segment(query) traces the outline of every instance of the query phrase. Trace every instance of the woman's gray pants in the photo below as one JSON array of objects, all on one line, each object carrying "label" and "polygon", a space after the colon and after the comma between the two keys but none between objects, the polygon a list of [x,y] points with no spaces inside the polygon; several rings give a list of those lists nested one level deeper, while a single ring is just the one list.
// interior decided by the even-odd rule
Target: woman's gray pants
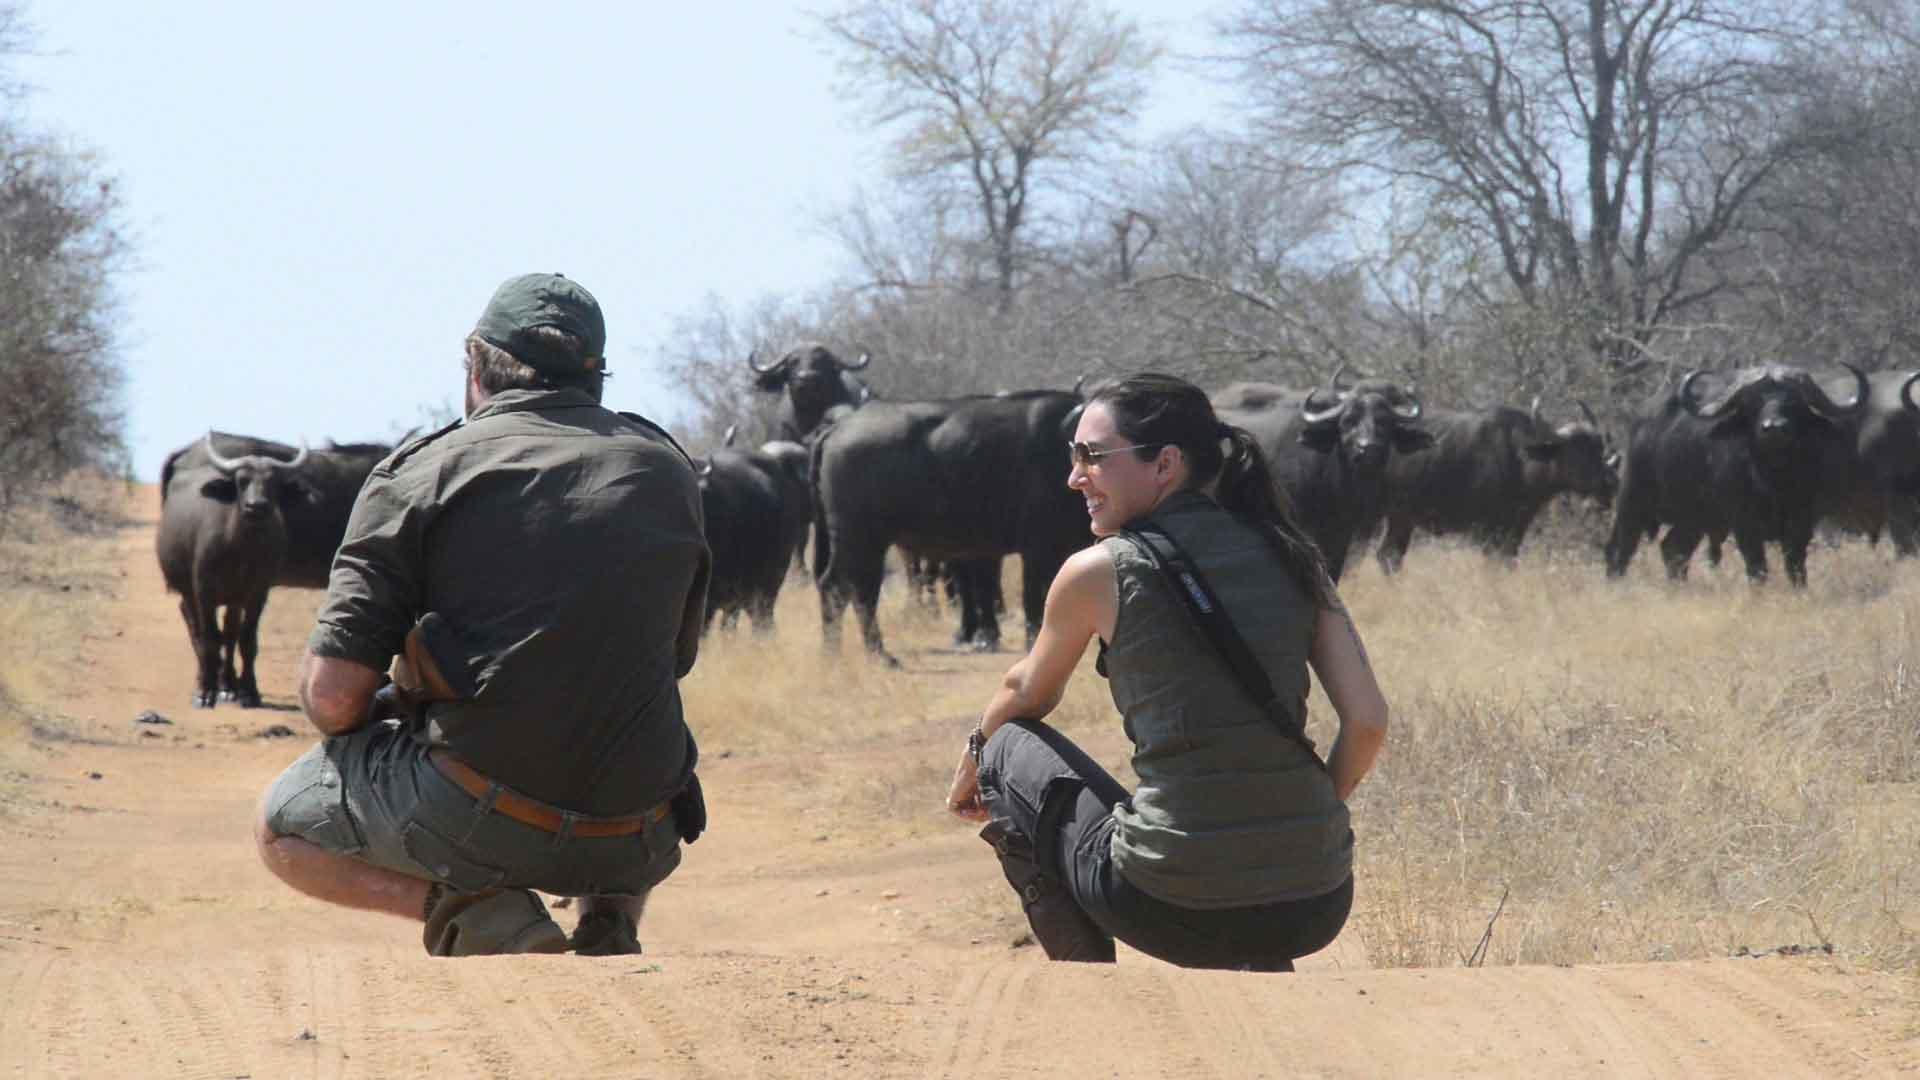
[{"label": "woman's gray pants", "polygon": [[1117,872],[1112,860],[1113,807],[1130,796],[1117,781],[1061,733],[1039,721],[1014,720],[997,729],[983,751],[979,773],[981,797],[990,819],[980,835],[994,846],[1007,879],[1020,897],[1035,938],[1051,959],[1112,962],[1116,938],[1149,955],[1186,967],[1273,971],[1292,971],[1292,959],[1320,950],[1337,937],[1352,907],[1352,879],[1322,896],[1224,909],[1188,909],[1142,893]]}]

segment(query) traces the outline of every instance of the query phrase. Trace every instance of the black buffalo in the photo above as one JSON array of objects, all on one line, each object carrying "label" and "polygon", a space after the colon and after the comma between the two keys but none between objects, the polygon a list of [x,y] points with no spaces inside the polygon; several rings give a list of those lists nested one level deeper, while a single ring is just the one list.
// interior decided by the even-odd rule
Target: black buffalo
[{"label": "black buffalo", "polygon": [[1420,453],[1433,445],[1433,437],[1421,423],[1422,405],[1413,392],[1386,380],[1363,380],[1349,387],[1341,384],[1342,367],[1324,386],[1298,398],[1276,389],[1259,408],[1219,408],[1221,420],[1252,431],[1268,457],[1276,480],[1286,493],[1299,520],[1320,549],[1332,578],[1338,580],[1353,541],[1373,534],[1383,520],[1387,505],[1387,469],[1392,456]]},{"label": "black buffalo", "polygon": [[1691,554],[1703,536],[1733,534],[1751,580],[1763,581],[1768,573],[1764,544],[1777,539],[1790,581],[1798,588],[1806,584],[1806,557],[1825,487],[1851,452],[1855,427],[1868,406],[1871,388],[1866,374],[1848,367],[1856,389],[1848,402],[1837,401],[1806,370],[1781,364],[1743,369],[1704,394],[1708,373],[1690,371],[1674,390],[1657,396],[1632,424],[1606,557],[1609,577],[1623,575],[1640,541],[1669,526],[1660,544],[1670,578],[1684,577]]},{"label": "black buffalo", "polygon": [[811,497],[807,479],[808,449],[797,443],[776,440],[748,453],[727,448],[716,450],[698,470],[707,541],[713,557],[708,599],[707,626],[719,615],[729,624],[744,611],[757,632],[771,632],[777,595],[806,533],[811,514]]},{"label": "black buffalo", "polygon": [[1024,604],[1030,640],[1040,624],[1047,587],[1069,554],[1091,541],[1083,500],[1065,486],[1070,467],[1068,448],[1084,405],[1077,395],[1065,392],[1037,391],[920,402],[871,402],[825,430],[813,447],[814,559],[827,639],[837,641],[839,620],[850,600],[856,607],[868,650],[887,659],[876,615],[885,552],[896,545],[932,560],[982,560],[1017,554],[1022,558]]},{"label": "black buffalo", "polygon": [[854,374],[867,368],[872,358],[864,352],[855,363],[844,363],[830,350],[821,344],[807,344],[791,350],[774,363],[761,366],[751,354],[747,360],[756,390],[784,395],[768,433],[770,440],[806,442],[824,423],[860,406],[872,396],[866,384]]},{"label": "black buffalo", "polygon": [[[334,444],[315,450],[249,437],[210,432],[208,436],[168,455],[161,473],[162,516],[156,546],[167,589],[181,595],[181,608],[200,669],[194,704],[206,708],[222,695],[251,708],[261,703],[252,663],[257,649],[257,624],[270,586],[324,587],[356,497],[369,471],[393,449],[381,443]],[[222,606],[227,609],[224,627],[215,622]],[[245,667],[236,671],[236,651]]]},{"label": "black buffalo", "polygon": [[[332,443],[308,452],[298,474],[309,493],[308,498],[287,503],[283,509],[289,536],[287,553],[274,585],[309,588],[326,588],[334,555],[342,542],[354,501],[371,470],[394,449],[390,444],[366,442],[362,443]],[[300,448],[265,439],[215,432],[211,438],[221,453],[234,457],[257,456],[289,461]],[[199,440],[169,455],[162,468],[163,499],[174,474],[211,468],[207,440]]]},{"label": "black buffalo", "polygon": [[1616,462],[1591,411],[1582,403],[1583,420],[1553,425],[1542,418],[1537,397],[1528,411],[1503,406],[1483,411],[1429,413],[1424,420],[1436,443],[1428,452],[1393,456],[1388,466],[1389,505],[1385,533],[1375,554],[1384,572],[1397,572],[1416,527],[1437,534],[1465,534],[1489,553],[1514,559],[1533,520],[1549,500],[1565,492],[1611,501],[1617,489]]},{"label": "black buffalo", "polygon": [[166,588],[181,595],[180,608],[198,664],[194,707],[213,707],[224,687],[244,708],[261,705],[254,667],[258,644],[258,623],[268,595],[287,557],[289,534],[284,509],[312,499],[315,491],[300,479],[300,470],[308,455],[303,450],[287,461],[263,455],[223,456],[213,449],[211,432],[201,443],[206,469],[167,469],[163,478],[161,519],[155,544]]},{"label": "black buffalo", "polygon": [[1848,530],[1864,534],[1876,541],[1883,532],[1888,535],[1899,558],[1920,554],[1920,401],[1916,401],[1916,385],[1920,383],[1920,371],[1884,371],[1871,374],[1869,404],[1854,420],[1850,452],[1841,459],[1840,473],[1823,484],[1822,518]]}]

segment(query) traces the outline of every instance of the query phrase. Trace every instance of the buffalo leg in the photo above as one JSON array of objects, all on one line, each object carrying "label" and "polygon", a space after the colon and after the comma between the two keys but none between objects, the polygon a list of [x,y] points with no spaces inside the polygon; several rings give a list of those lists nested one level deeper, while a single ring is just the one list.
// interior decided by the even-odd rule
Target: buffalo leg
[{"label": "buffalo leg", "polygon": [[962,642],[986,652],[998,651],[1000,642],[999,617],[1003,608],[1000,596],[999,578],[1002,560],[994,558],[963,561],[956,566],[956,580],[960,590],[963,611]]},{"label": "buffalo leg", "polygon": [[227,604],[221,617],[219,699],[223,701],[236,701],[241,688],[240,677],[236,669],[236,645],[240,637],[244,612],[238,604]]},{"label": "buffalo leg", "polygon": [[199,670],[194,706],[198,708],[213,708],[217,702],[224,639],[219,619],[219,607],[211,590],[197,589],[192,614],[196,624],[195,632]]},{"label": "buffalo leg", "polygon": [[856,613],[860,621],[865,646],[870,654],[892,666],[898,666],[898,661],[886,652],[877,617],[880,590],[884,573],[884,560],[886,548],[883,546],[853,551],[842,548],[847,557],[844,563]]},{"label": "buffalo leg", "polygon": [[1414,526],[1411,518],[1396,515],[1388,518],[1384,533],[1376,549],[1376,560],[1383,573],[1390,575],[1398,572],[1402,567],[1405,554],[1410,544]]},{"label": "buffalo leg", "polygon": [[1696,527],[1675,525],[1670,527],[1660,543],[1661,552],[1669,579],[1676,582],[1686,580],[1691,560],[1703,535],[1703,531]]},{"label": "buffalo leg", "polygon": [[847,592],[841,581],[840,561],[847,557],[844,548],[838,553],[839,559],[834,558],[832,539],[824,524],[816,522],[814,550],[814,580],[820,598],[824,647],[829,650],[837,650],[840,644],[840,622],[847,604]]},{"label": "buffalo leg", "polygon": [[1920,503],[1913,497],[1895,493],[1888,499],[1887,529],[1896,553],[1896,558],[1908,558],[1920,552]]},{"label": "buffalo leg", "polygon": [[1801,522],[1795,522],[1783,528],[1781,542],[1783,560],[1791,587],[1804,589],[1807,585],[1807,574],[1806,561],[1813,534],[1813,523],[1811,519]]},{"label": "buffalo leg", "polygon": [[240,674],[235,697],[242,708],[259,708],[263,702],[258,688],[255,664],[258,650],[258,631],[268,594],[264,590],[259,596],[244,604],[228,606],[230,612],[237,607],[241,612],[237,645],[240,657]]},{"label": "buffalo leg", "polygon": [[[1766,582],[1768,574],[1764,535],[1756,529],[1736,529],[1734,535],[1735,543],[1743,558],[1747,576],[1755,585]],[[1804,576],[1805,544],[1800,549],[1801,572]],[[1791,553],[1788,557],[1791,565]]]},{"label": "buffalo leg", "polygon": [[1638,528],[1629,528],[1617,521],[1614,529],[1605,546],[1606,575],[1610,578],[1618,578],[1623,576],[1637,549],[1641,537]]},{"label": "buffalo leg", "polygon": [[754,633],[759,636],[770,636],[774,629],[774,605],[778,594],[764,589],[757,590],[751,597],[748,606],[748,615]]},{"label": "buffalo leg", "polygon": [[[212,697],[205,692],[205,673],[208,667],[207,654],[209,649],[217,649],[217,642],[208,640],[203,631],[203,625],[193,595],[189,592],[183,592],[179,607],[194,652],[196,689],[192,702],[194,708],[209,708],[213,706],[217,697],[217,687]],[[215,669],[218,664],[216,652]]]}]

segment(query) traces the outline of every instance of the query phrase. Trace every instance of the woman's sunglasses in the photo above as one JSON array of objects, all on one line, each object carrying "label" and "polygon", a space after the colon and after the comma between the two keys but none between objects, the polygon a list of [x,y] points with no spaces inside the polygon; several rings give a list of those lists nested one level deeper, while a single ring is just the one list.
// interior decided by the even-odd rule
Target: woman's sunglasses
[{"label": "woman's sunglasses", "polygon": [[1097,464],[1102,457],[1127,451],[1146,449],[1154,449],[1166,445],[1165,443],[1140,444],[1104,449],[1095,449],[1091,444],[1081,441],[1073,441],[1069,443],[1070,456],[1073,463],[1083,467],[1090,467]]}]

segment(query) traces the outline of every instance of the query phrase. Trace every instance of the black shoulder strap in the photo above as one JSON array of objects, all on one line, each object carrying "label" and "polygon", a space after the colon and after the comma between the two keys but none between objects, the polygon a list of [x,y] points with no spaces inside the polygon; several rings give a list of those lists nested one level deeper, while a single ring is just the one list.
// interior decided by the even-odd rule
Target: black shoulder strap
[{"label": "black shoulder strap", "polygon": [[1317,762],[1324,767],[1309,736],[1278,698],[1268,675],[1226,613],[1199,570],[1168,533],[1149,519],[1122,530],[1119,534],[1132,540],[1158,569],[1250,697],[1264,710],[1285,735],[1299,742]]}]

